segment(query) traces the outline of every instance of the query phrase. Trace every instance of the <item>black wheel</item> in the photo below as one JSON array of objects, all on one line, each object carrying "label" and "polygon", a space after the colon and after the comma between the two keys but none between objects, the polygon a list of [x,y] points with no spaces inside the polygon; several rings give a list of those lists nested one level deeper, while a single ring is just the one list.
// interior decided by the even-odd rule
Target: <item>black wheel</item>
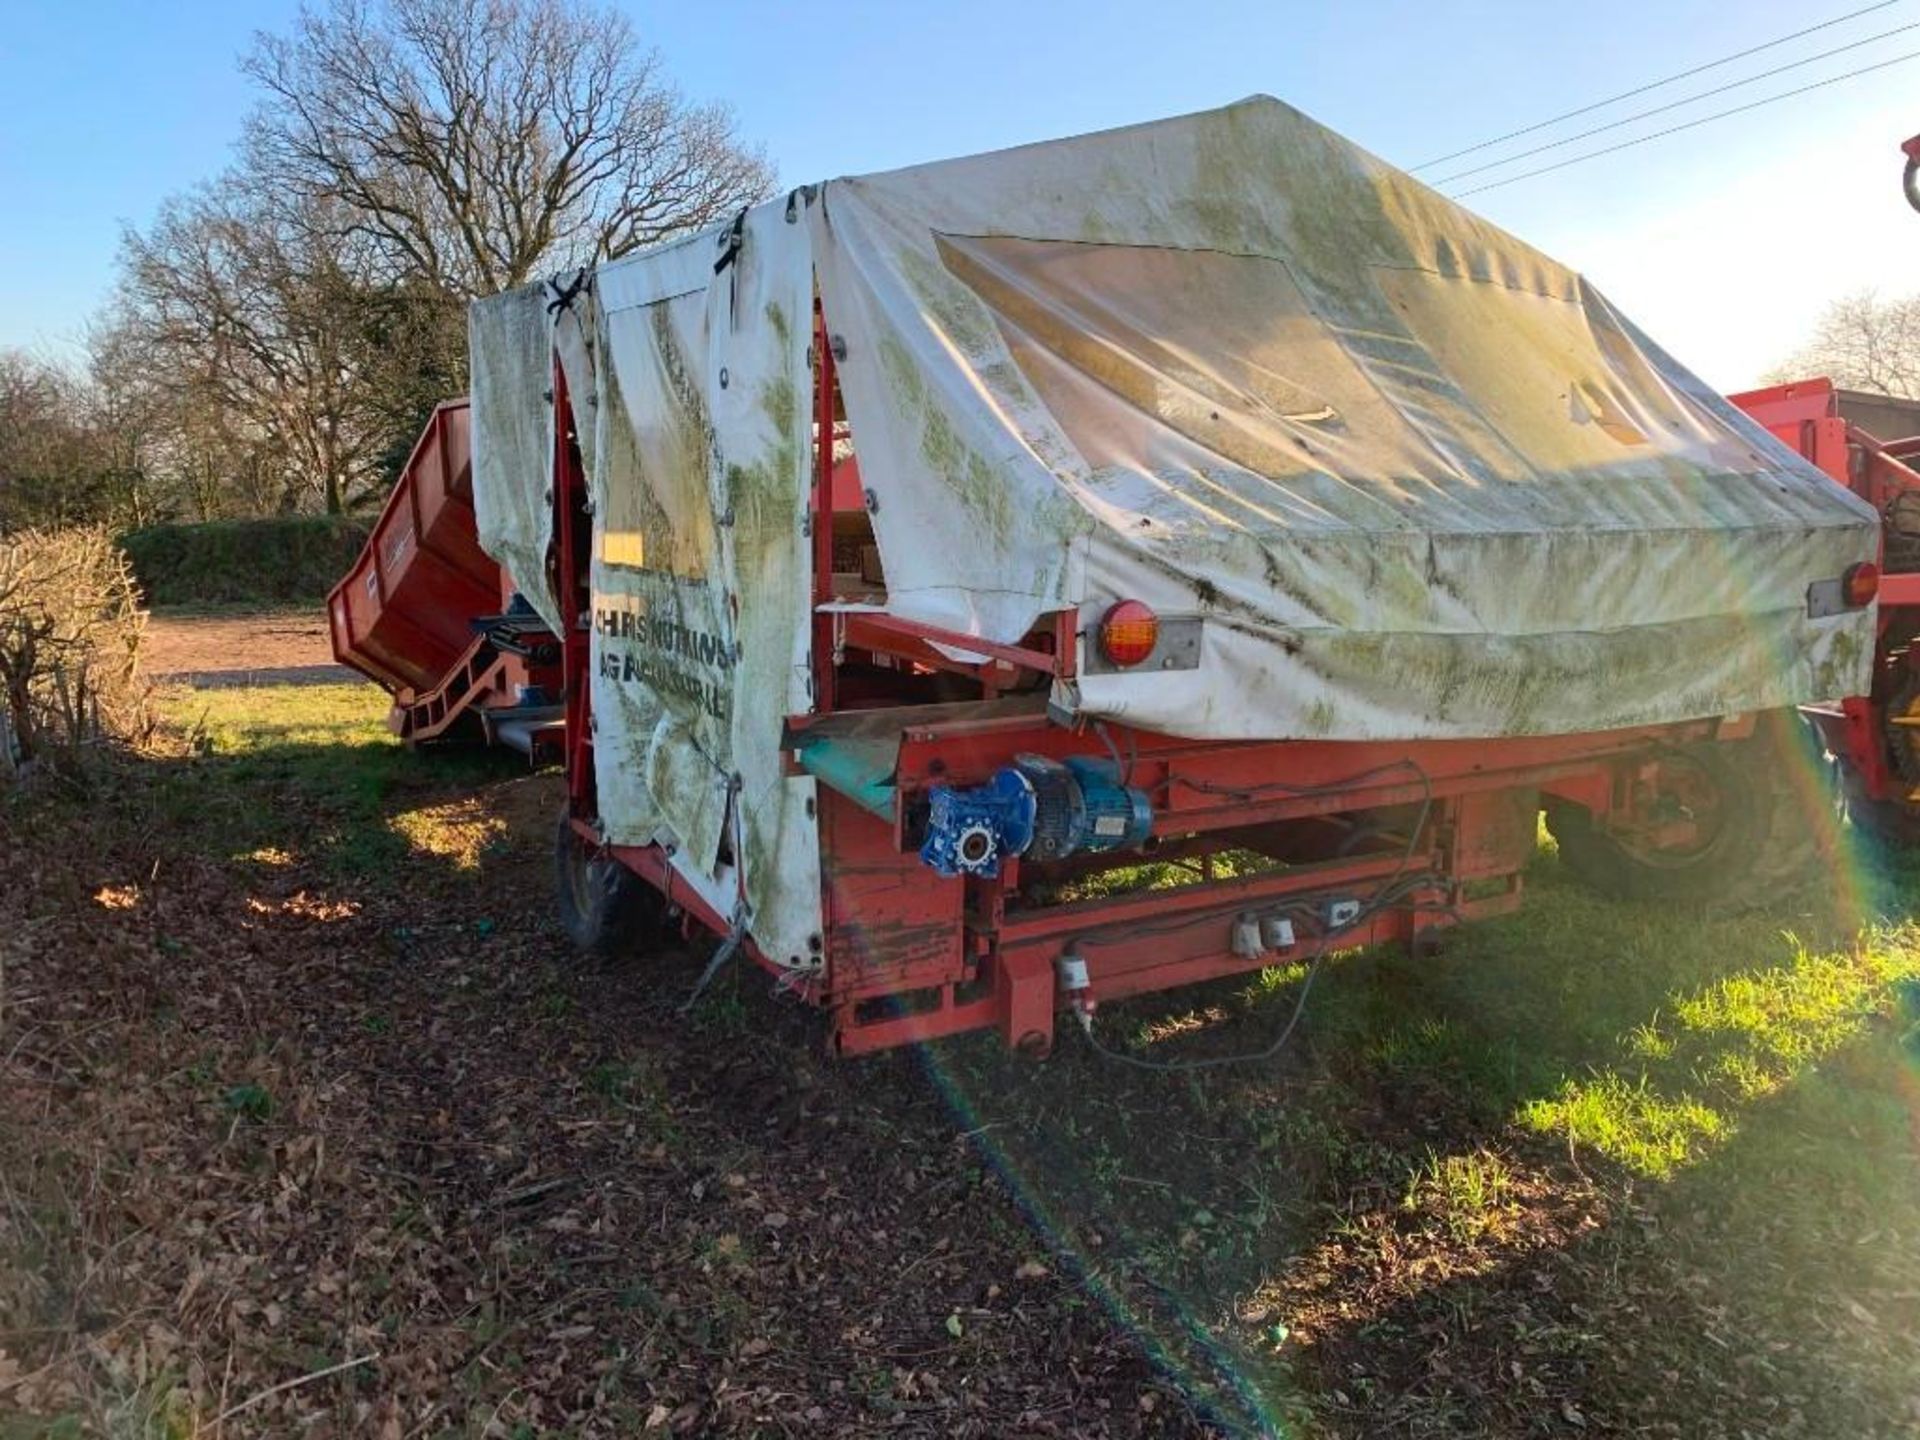
[{"label": "black wheel", "polygon": [[1758,906],[1813,874],[1820,859],[1833,853],[1837,830],[1822,751],[1809,726],[1790,710],[1762,715],[1753,737],[1741,742],[1704,742],[1659,752],[1661,800],[1677,818],[1690,822],[1690,838],[1675,844],[1602,830],[1586,808],[1564,803],[1547,807],[1547,822],[1569,871],[1602,894],[1636,900],[1680,901],[1723,912]]},{"label": "black wheel", "polygon": [[555,872],[557,906],[563,928],[579,951],[597,958],[619,958],[644,951],[662,940],[665,926],[665,902],[660,893],[634,872],[610,858],[596,855],[572,828],[570,816],[563,808],[556,831]]}]

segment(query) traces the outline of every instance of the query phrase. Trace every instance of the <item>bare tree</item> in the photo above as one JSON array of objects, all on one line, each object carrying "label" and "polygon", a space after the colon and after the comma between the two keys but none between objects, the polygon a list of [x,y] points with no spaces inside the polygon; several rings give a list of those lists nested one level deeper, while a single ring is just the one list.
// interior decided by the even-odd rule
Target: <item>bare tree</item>
[{"label": "bare tree", "polygon": [[0,530],[64,518],[56,509],[63,481],[87,463],[85,438],[80,425],[74,378],[59,368],[17,349],[0,352]]},{"label": "bare tree", "polygon": [[[31,428],[33,455],[0,433],[0,527],[10,494],[39,497],[21,523],[139,522],[176,513],[202,519],[267,510],[348,509],[385,489],[434,403],[466,387],[465,301],[572,263],[610,256],[724,217],[767,192],[772,175],[760,153],[740,145],[725,109],[686,102],[620,16],[587,0],[316,0],[282,36],[260,36],[244,67],[265,92],[232,168],[211,183],[168,201],[151,224],[123,236],[119,297],[93,338],[91,374],[49,399],[53,376],[22,377],[21,403],[75,422]],[[97,439],[86,468],[49,447]],[[0,426],[6,421],[9,376],[0,368]]]},{"label": "bare tree", "polygon": [[147,497],[137,444],[128,445],[97,383],[90,376],[18,350],[0,351],[0,533],[23,528],[100,522],[137,524]]},{"label": "bare tree", "polygon": [[282,464],[274,456],[271,439],[240,409],[231,406],[205,354],[191,353],[178,335],[157,328],[154,315],[130,303],[131,287],[123,270],[121,296],[93,320],[88,335],[91,415],[104,447],[137,478],[128,515],[116,518],[123,529],[174,518],[200,522],[278,509],[284,492]]},{"label": "bare tree", "polygon": [[108,519],[125,528],[137,528],[171,516],[176,507],[154,464],[157,439],[164,433],[165,417],[159,388],[145,370],[146,357],[130,344],[125,330],[96,316],[87,331],[88,364],[84,394],[86,422],[108,486],[115,498],[117,514],[95,514],[94,520]]},{"label": "bare tree", "polygon": [[1907,398],[1920,398],[1920,296],[1882,301],[1873,291],[1862,291],[1835,301],[1824,312],[1810,341],[1773,372],[1770,378],[1784,380],[1818,374],[1827,376],[1841,387]]},{"label": "bare tree", "polygon": [[279,205],[263,203],[253,177],[237,172],[204,189],[167,202],[152,229],[124,238],[122,303],[127,343],[140,349],[146,368],[182,410],[224,413],[278,465],[285,480],[280,509],[295,509],[314,499],[331,514],[341,511],[370,477],[371,462],[382,442],[375,401],[365,383],[368,290],[350,268],[352,255],[315,238],[318,226],[287,223]]},{"label": "bare tree", "polygon": [[408,277],[465,297],[490,293],[530,281],[544,270],[609,257],[712,222],[765,195],[774,177],[761,152],[742,145],[725,107],[692,104],[663,76],[657,54],[640,49],[629,22],[617,12],[577,0],[333,0],[323,9],[303,8],[289,36],[259,35],[244,68],[267,92],[246,133],[248,162],[278,192],[322,205],[337,237],[371,242],[390,280]]}]

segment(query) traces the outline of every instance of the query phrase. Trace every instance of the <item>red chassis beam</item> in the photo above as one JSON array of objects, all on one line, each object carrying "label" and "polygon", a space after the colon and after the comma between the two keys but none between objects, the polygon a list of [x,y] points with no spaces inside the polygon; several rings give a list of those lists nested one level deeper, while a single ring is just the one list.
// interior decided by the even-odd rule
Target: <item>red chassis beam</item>
[{"label": "red chassis beam", "polygon": [[[1043,637],[1046,646],[1003,644],[882,613],[866,611],[837,612],[833,617],[834,650],[855,649],[894,655],[934,668],[945,668],[967,673],[979,673],[987,662],[996,662],[1007,668],[1070,678],[1073,673],[1074,614],[1069,611],[1057,612]],[[967,661],[939,651],[939,646],[981,657],[980,661]]]},{"label": "red chassis beam", "polygon": [[1879,580],[1878,601],[1882,611],[1904,607],[1920,606],[1920,572],[1883,574]]},{"label": "red chassis beam", "polygon": [[[1336,937],[1341,948],[1417,937],[1430,928],[1513,909],[1520,899],[1519,873],[1533,847],[1537,796],[1544,791],[1605,811],[1632,767],[1621,760],[1658,743],[1739,736],[1750,724],[1700,722],[1671,728],[1493,742],[1196,744],[1153,735],[1120,736],[1138,750],[1136,782],[1154,789],[1168,776],[1206,788],[1156,812],[1157,832],[1199,834],[1363,809],[1420,805],[1426,822],[1419,837],[1396,837],[1381,850],[1345,859],[1283,866],[1262,874],[1065,904],[1022,907],[1017,860],[993,880],[941,878],[904,847],[900,828],[827,789],[820,795],[826,970],[791,993],[833,1012],[833,1045],[848,1056],[983,1028],[995,1028],[1009,1045],[1043,1053],[1052,1044],[1057,1003],[1056,962],[1070,948],[1086,961],[1096,1001],[1173,988],[1301,957],[1304,948],[1260,956],[1233,954],[1228,937],[1235,917],[1311,897],[1337,896],[1362,907],[1366,918]],[[1032,720],[959,722],[904,731],[898,772],[907,808],[911,777],[944,775],[961,784],[1019,752],[1105,753],[1095,738]],[[699,926],[723,934],[728,921],[679,878],[657,847],[615,847],[608,853],[643,876]],[[1429,877],[1374,914],[1370,903],[1382,889],[1413,877]],[[776,974],[783,969],[749,943],[747,954]],[[1253,793],[1279,775],[1287,778],[1285,792]],[[1115,864],[1140,863],[1154,854],[1104,856]],[[590,821],[575,821],[583,840],[597,844]],[[1189,784],[1164,787],[1185,797]]]},{"label": "red chassis beam", "polygon": [[[1256,957],[1236,956],[1225,942],[1232,919],[1247,911],[1333,891],[1361,906],[1405,867],[1406,856],[1398,854],[1279,870],[1263,876],[1056,907],[1000,921],[991,948],[966,979],[906,987],[890,995],[835,1001],[835,1048],[843,1055],[859,1054],[988,1027],[1024,1053],[1045,1054],[1052,1046],[1058,1001],[1056,962],[1069,949],[1086,962],[1093,999],[1108,1000],[1188,985],[1308,956],[1317,942],[1305,934],[1289,951]],[[1403,907],[1376,912],[1339,934],[1336,944],[1343,949],[1405,937],[1450,917]],[[1519,897],[1517,886],[1481,900],[1465,902],[1456,915],[1483,915],[1514,907]],[[1437,907],[1446,901],[1439,886],[1406,900],[1425,899]]]},{"label": "red chassis beam", "polygon": [[[1378,742],[1335,741],[1197,742],[1116,725],[1106,727],[1106,735],[1049,724],[1042,716],[1027,714],[904,728],[896,775],[904,793],[937,784],[977,784],[1020,754],[1116,756],[1132,772],[1127,782],[1156,796],[1156,832],[1200,830],[1418,802],[1426,795],[1531,785],[1558,790],[1557,782],[1594,772],[1598,761],[1654,746],[1706,739],[1737,739],[1753,733],[1753,717],[1732,717],[1674,725],[1568,735],[1461,740]],[[1585,792],[1568,791],[1568,798],[1586,798]],[[808,722],[795,716],[796,730]]]},{"label": "red chassis beam", "polygon": [[[1052,1043],[1058,958],[1069,950],[1086,962],[1095,1001],[1166,989],[1297,958],[1299,954],[1235,954],[1229,940],[1235,918],[1306,897],[1338,897],[1361,907],[1364,921],[1336,937],[1341,947],[1414,937],[1432,927],[1512,908],[1519,902],[1519,873],[1533,849],[1539,794],[1558,795],[1603,813],[1620,806],[1636,772],[1635,757],[1658,745],[1750,734],[1751,720],[1512,740],[1405,743],[1301,742],[1202,744],[1119,729],[1104,740],[1029,715],[951,721],[903,728],[896,776],[899,800],[891,823],[828,791],[821,802],[828,972],[810,997],[834,1010],[836,1047],[848,1055],[991,1026],[1011,1045],[1042,1051]],[[912,853],[904,821],[918,793],[934,783],[974,784],[1019,753],[1109,754],[1108,744],[1155,803],[1154,833],[1178,856],[1183,837],[1301,822],[1342,812],[1414,806],[1423,830],[1356,857],[1276,868],[1265,873],[1060,905],[1022,906],[1020,862],[1011,862],[996,879],[940,878]],[[1152,853],[1103,855],[1103,863],[1126,866],[1159,857]],[[1370,902],[1391,886],[1405,890],[1375,913]]]}]

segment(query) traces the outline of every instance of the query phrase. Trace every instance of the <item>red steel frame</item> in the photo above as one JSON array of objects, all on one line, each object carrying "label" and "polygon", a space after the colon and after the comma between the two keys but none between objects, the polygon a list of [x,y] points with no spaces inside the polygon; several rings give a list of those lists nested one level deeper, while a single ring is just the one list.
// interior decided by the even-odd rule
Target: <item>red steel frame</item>
[{"label": "red steel frame", "polygon": [[[1233,954],[1229,938],[1234,918],[1247,911],[1336,897],[1363,903],[1393,885],[1400,897],[1337,936],[1341,946],[1420,938],[1433,927],[1515,908],[1535,841],[1539,798],[1547,794],[1632,825],[1653,786],[1661,746],[1751,734],[1752,717],[1624,731],[1480,741],[1384,742],[1195,742],[1118,725],[1074,729],[1050,719],[1029,687],[1073,675],[1079,634],[1073,611],[1046,617],[1020,645],[997,644],[884,615],[830,611],[835,387],[831,338],[817,313],[814,349],[816,452],[810,504],[815,606],[811,714],[766,718],[793,744],[853,721],[900,736],[893,814],[886,818],[822,784],[815,810],[821,834],[824,965],[800,981],[747,940],[744,951],[831,1015],[835,1048],[850,1055],[991,1026],[1011,1045],[1042,1054],[1051,1046],[1059,1003],[1055,962],[1068,947],[1087,961],[1093,999],[1118,998],[1247,971],[1288,956]],[[1045,876],[1009,859],[995,878],[941,878],[918,858],[909,820],[933,784],[977,784],[1021,754],[1124,756],[1128,782],[1153,798],[1153,853],[1111,853]],[[605,847],[596,816],[589,684],[588,519],[564,376],[555,364],[555,541],[565,634],[568,796],[577,834],[656,885],[693,925],[724,935],[729,920],[680,879],[659,847]],[[959,670],[980,682],[978,704],[858,706],[844,692],[840,661],[853,651],[918,671]],[[1196,868],[1195,883],[1050,904],[1026,882],[1164,858]],[[1216,854],[1263,840],[1282,850],[1305,848],[1304,858],[1236,878],[1216,873]],[[1359,813],[1421,825],[1349,854],[1321,842]],[[975,665],[952,661],[934,641],[984,657]]]},{"label": "red steel frame", "polygon": [[[1802,457],[1871,504],[1884,521],[1894,501],[1904,494],[1920,492],[1920,474],[1906,463],[1920,455],[1920,437],[1883,441],[1843,418],[1833,383],[1824,378],[1792,382],[1729,396],[1732,402]],[[1903,802],[1910,787],[1893,770],[1889,748],[1889,704],[1920,659],[1920,572],[1886,573],[1883,541],[1882,573],[1879,581],[1875,665],[1870,695],[1843,698],[1835,705],[1809,708],[1829,748],[1846,760],[1871,800]]]}]

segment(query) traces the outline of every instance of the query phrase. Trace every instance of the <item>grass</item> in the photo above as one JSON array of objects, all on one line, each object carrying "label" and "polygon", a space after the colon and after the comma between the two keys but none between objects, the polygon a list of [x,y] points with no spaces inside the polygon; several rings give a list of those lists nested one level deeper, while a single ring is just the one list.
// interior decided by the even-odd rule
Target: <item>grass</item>
[{"label": "grass", "polygon": [[[240,687],[173,692],[167,711],[175,722],[204,736],[207,753],[243,754],[309,747],[399,747],[383,723],[390,703],[383,691],[362,681],[341,685]],[[329,789],[353,782],[335,754]]]},{"label": "grass", "polygon": [[[472,891],[470,876],[498,839],[501,823],[473,807],[469,791],[525,771],[510,760],[469,752],[409,752],[386,730],[387,697],[369,684],[162,691],[158,704],[179,743],[95,785],[82,812],[39,817],[19,797],[27,837],[42,820],[97,837],[103,867],[108,850],[150,846],[158,858],[151,870],[101,887],[68,874],[37,905],[43,911],[56,902],[81,924],[95,905],[118,920],[152,914],[151,934],[136,920],[128,981],[90,996],[98,1018],[78,1033],[113,1030],[123,1048],[85,1065],[44,1025],[18,1024],[19,1002],[0,1016],[9,1026],[0,1056],[0,1320],[0,1440],[104,1435],[156,1440],[207,1440],[237,1432],[189,1402],[189,1382],[141,1349],[133,1360],[97,1347],[92,1309],[108,1303],[109,1280],[127,1249],[170,1227],[157,1210],[143,1225],[116,1235],[121,1213],[97,1203],[105,1191],[132,1197],[168,1173],[152,1156],[170,1146],[212,1146],[232,1169],[220,1183],[247,1184],[279,1164],[279,1138],[312,1122],[315,1094],[287,1074],[266,971],[259,994],[234,990],[228,1010],[260,1008],[268,1029],[219,1051],[203,1033],[179,1029],[179,976],[192,975],[216,940],[192,903],[157,912],[145,876],[160,873],[176,895],[194,893],[197,875],[226,871],[255,895],[224,921],[225,939],[256,924],[268,935],[283,912],[307,924],[332,923],[383,889],[412,915],[435,916],[437,883]],[[37,1111],[8,1114],[22,1054],[112,1106],[130,1107],[149,1089],[169,1086],[179,1103],[140,1132],[151,1149],[134,1156],[109,1113],[101,1130],[57,1128]],[[20,1340],[58,1334],[84,1347],[67,1365],[71,1385],[53,1409],[16,1417],[9,1408]],[[397,1028],[392,1012],[367,1010],[352,1029],[377,1039]],[[492,919],[450,906],[479,944],[494,931]],[[330,1352],[324,1346],[279,1357],[296,1371],[321,1365]],[[116,1096],[114,1077],[122,1064],[155,1079]],[[226,1382],[196,1372],[192,1391],[218,1401]],[[130,994],[132,1013],[151,1020],[114,1031]],[[268,944],[263,961],[297,958]],[[397,931],[391,945],[404,953],[412,942]]]},{"label": "grass", "polygon": [[1565,1081],[1556,1095],[1527,1102],[1518,1111],[1519,1122],[1538,1132],[1565,1136],[1570,1148],[1590,1148],[1641,1174],[1664,1178],[1730,1132],[1726,1114],[1687,1094],[1664,1096],[1644,1075],[1632,1081],[1610,1068],[1590,1077]]},{"label": "grass", "polygon": [[257,1121],[263,1121],[269,1118],[274,1110],[270,1092],[255,1082],[246,1082],[229,1088],[222,1097],[222,1105],[235,1116]]},{"label": "grass", "polygon": [[1504,1160],[1489,1151],[1444,1155],[1429,1151],[1426,1160],[1411,1171],[1401,1203],[1404,1211],[1437,1213],[1457,1240],[1473,1240],[1494,1227],[1509,1204],[1513,1186],[1513,1178]]},{"label": "grass", "polygon": [[[1854,1386],[1859,1434],[1893,1416],[1917,1358],[1894,1322],[1857,1320],[1861,1295],[1882,1317],[1920,1280],[1920,1085],[1899,1033],[1920,1017],[1920,877],[1855,865],[1829,885],[1733,917],[1599,900],[1563,874],[1549,844],[1531,870],[1527,905],[1513,917],[1465,928],[1421,962],[1389,949],[1329,957],[1288,1055],[1168,1081],[1117,1074],[1071,1046],[1040,1076],[1005,1084],[984,1049],[950,1065],[971,1112],[1006,1136],[1003,1164],[1039,1216],[1102,1215],[1097,1264],[1141,1275],[1119,1311],[1162,1346],[1191,1389],[1215,1393],[1229,1414],[1248,1389],[1284,1409],[1304,1382],[1295,1362],[1275,1368],[1275,1319],[1291,1337],[1279,1359],[1311,1355],[1324,1384],[1408,1365],[1407,1385],[1434,1388],[1423,1372],[1430,1337],[1446,1333],[1463,1354],[1540,1346],[1583,1385],[1604,1374],[1617,1402],[1631,1398],[1651,1417],[1674,1401],[1665,1374],[1720,1376],[1727,1355],[1703,1336],[1694,1306],[1735,1315],[1769,1356],[1800,1350],[1807,1383]],[[1260,1051],[1291,1014],[1304,971],[1276,966],[1253,977],[1102,1008],[1100,1025],[1161,1057]],[[1448,1434],[1482,1402],[1433,1394],[1391,1428]],[[1529,1286],[1511,1300],[1510,1277],[1549,1255],[1564,1323],[1546,1324]],[[1213,1315],[1208,1347],[1192,1344],[1192,1314]],[[1488,1394],[1522,1396],[1511,1375],[1488,1374]],[[1692,1277],[1685,1293],[1670,1294],[1671,1275]]]},{"label": "grass", "polygon": [[[1828,929],[1823,948],[1782,927],[1774,916],[1687,923],[1660,907],[1609,906],[1559,882],[1550,857],[1542,885],[1523,914],[1458,936],[1450,962],[1424,975],[1384,967],[1401,992],[1368,983],[1382,963],[1343,956],[1333,968],[1354,971],[1356,984],[1327,983],[1314,1008],[1311,1025],[1321,1043],[1336,1042],[1364,1071],[1446,1086],[1454,1104],[1586,1147],[1645,1176],[1667,1176],[1734,1132],[1741,1108],[1774,1093],[1888,1012],[1893,983],[1920,974],[1920,930],[1885,924],[1850,938]],[[182,763],[166,801],[203,811],[199,833],[216,838],[225,858],[256,865],[278,864],[286,828],[278,807],[293,804],[313,820],[307,844],[345,874],[374,872],[410,850],[470,871],[501,837],[502,821],[467,798],[410,806],[403,802],[428,776],[439,786],[502,773],[484,757],[410,754],[386,731],[386,697],[369,685],[175,691],[169,715],[197,736],[197,755]],[[1113,1017],[1150,1045],[1287,1010],[1305,971],[1295,964],[1263,971],[1222,1002],[1149,1005]]]},{"label": "grass", "polygon": [[243,600],[225,601],[190,601],[161,605],[147,604],[146,609],[151,617],[168,621],[272,619],[286,618],[311,621],[320,612],[315,602],[308,600]]},{"label": "grass", "polygon": [[1643,1175],[1665,1178],[1736,1132],[1743,1109],[1785,1088],[1822,1060],[1862,1038],[1875,1022],[1891,1016],[1896,983],[1920,975],[1920,929],[1904,924],[1870,926],[1846,947],[1818,953],[1790,932],[1780,935],[1776,963],[1745,968],[1695,988],[1670,990],[1661,1013],[1622,1031],[1614,1062],[1561,1082],[1557,1093],[1523,1103],[1517,1118],[1532,1130],[1563,1135],[1574,1145],[1587,1146]]},{"label": "grass", "polygon": [[[1049,897],[1056,903],[1077,902],[1143,891],[1166,890],[1200,883],[1208,877],[1200,861],[1153,861],[1094,872],[1074,881],[1054,887]],[[1217,880],[1254,876],[1276,868],[1278,862],[1251,850],[1227,850],[1211,856],[1211,877]]]},{"label": "grass", "polygon": [[298,833],[304,850],[340,877],[367,876],[389,870],[410,852],[428,853],[470,872],[500,835],[500,822],[479,811],[467,796],[409,807],[408,795],[481,783],[513,772],[511,759],[466,749],[411,752],[387,730],[388,697],[370,684],[170,690],[163,701],[163,714],[188,736],[191,754],[169,764],[152,796],[168,828],[197,839],[218,858],[260,865],[278,865],[285,858],[290,810],[306,817]]}]

